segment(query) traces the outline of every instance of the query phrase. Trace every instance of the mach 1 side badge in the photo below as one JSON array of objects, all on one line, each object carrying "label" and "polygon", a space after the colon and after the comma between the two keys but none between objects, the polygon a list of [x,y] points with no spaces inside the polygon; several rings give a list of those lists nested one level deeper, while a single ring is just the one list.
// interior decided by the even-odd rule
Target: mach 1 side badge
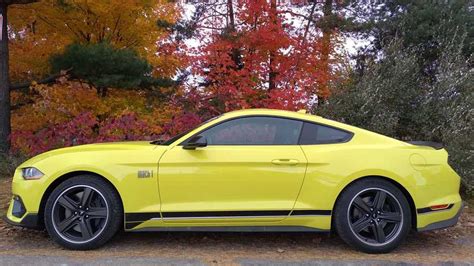
[{"label": "mach 1 side badge", "polygon": [[148,178],[153,177],[153,170],[149,171],[150,170],[139,170],[138,173],[138,178]]}]

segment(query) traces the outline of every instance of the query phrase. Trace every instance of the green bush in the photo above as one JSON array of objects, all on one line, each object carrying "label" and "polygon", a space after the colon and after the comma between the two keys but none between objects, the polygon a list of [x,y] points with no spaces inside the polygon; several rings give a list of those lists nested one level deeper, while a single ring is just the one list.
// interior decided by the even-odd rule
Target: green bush
[{"label": "green bush", "polygon": [[342,87],[335,91],[329,102],[321,106],[317,112],[325,116],[403,140],[422,140],[442,142],[450,154],[450,163],[461,176],[464,190],[467,194],[472,194],[474,190],[474,157],[473,119],[474,109],[473,71],[462,52],[462,46],[453,41],[444,45],[437,64],[435,78],[432,80],[425,77],[419,67],[420,55],[416,49],[400,49],[400,42],[394,41],[383,49],[386,53],[382,59],[368,64],[362,76],[353,78],[349,85]]}]

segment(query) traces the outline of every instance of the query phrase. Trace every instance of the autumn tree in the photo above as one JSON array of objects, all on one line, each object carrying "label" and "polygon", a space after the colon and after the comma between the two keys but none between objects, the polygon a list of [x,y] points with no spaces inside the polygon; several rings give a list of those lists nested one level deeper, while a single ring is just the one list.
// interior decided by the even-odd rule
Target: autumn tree
[{"label": "autumn tree", "polygon": [[10,122],[10,92],[9,69],[9,49],[8,44],[9,44],[8,21],[8,7],[11,5],[29,4],[35,2],[35,0],[0,0],[0,23],[1,27],[0,32],[0,151],[7,151],[10,145],[9,141],[9,137],[11,129]]},{"label": "autumn tree", "polygon": [[[81,0],[43,0],[38,2],[30,0],[1,0],[0,5],[4,14],[2,51],[1,58],[4,61],[1,66],[2,71],[0,84],[1,94],[1,108],[5,108],[0,112],[1,128],[0,137],[6,144],[10,130],[10,120],[8,88],[28,88],[34,81],[41,81],[54,82],[58,73],[51,74],[50,56],[54,54],[61,54],[68,45],[76,43],[85,47],[102,43],[110,43],[116,53],[114,58],[121,57],[121,50],[130,55],[129,51],[133,50],[137,52],[139,57],[148,60],[144,63],[138,59],[132,62],[140,62],[141,67],[137,71],[155,79],[146,80],[148,84],[159,86],[163,83],[171,84],[169,78],[174,75],[180,62],[169,52],[171,48],[167,47],[165,52],[160,52],[159,39],[168,34],[156,26],[156,20],[173,22],[175,18],[175,4],[168,1],[132,0],[93,1]],[[7,36],[10,36],[10,64],[5,63],[8,58]],[[34,97],[28,96],[20,105],[34,101]],[[133,78],[127,77],[127,86],[137,84],[137,80],[130,82]],[[13,86],[8,87],[7,74],[9,70]],[[10,5],[10,20],[6,21],[6,8]],[[77,69],[73,74],[78,74],[80,67],[76,64]],[[33,3],[29,5],[11,5],[11,4]],[[125,73],[111,73],[119,75],[126,76]],[[115,72],[120,65],[114,65]],[[90,74],[88,80],[95,79]],[[111,77],[110,73],[102,73]],[[83,78],[83,72],[78,77]],[[131,70],[126,68],[122,71]]]},{"label": "autumn tree", "polygon": [[156,26],[156,20],[174,22],[176,14],[175,4],[162,0],[122,0],[100,1],[72,0],[45,0],[27,6],[16,6],[11,9],[12,18],[9,22],[11,32],[15,37],[12,41],[12,57],[16,57],[11,66],[12,77],[17,81],[34,79],[46,75],[50,71],[48,61],[51,54],[59,53],[68,45],[74,42],[81,44],[92,44],[107,42],[119,49],[134,49],[154,67],[153,72],[160,76],[166,75],[173,76],[176,70],[168,66],[176,67],[175,58],[156,56],[158,48],[156,43],[167,33]]},{"label": "autumn tree", "polygon": [[[209,3],[201,2],[196,5],[195,13],[187,23],[181,23],[175,26],[178,38],[189,37],[189,29],[194,29],[194,38],[198,39],[201,45],[196,48],[188,48],[191,58],[193,74],[197,76],[198,86],[190,88],[191,92],[198,93],[206,106],[205,110],[218,113],[234,109],[257,107],[267,107],[293,110],[306,107],[314,102],[314,97],[326,97],[327,93],[322,86],[332,73],[323,73],[321,67],[321,36],[313,30],[305,30],[307,23],[294,23],[286,17],[289,9],[281,5],[279,1],[273,0],[246,1],[242,0],[236,1],[226,0]],[[183,29],[183,25],[187,25],[186,30],[179,34],[179,30]]]}]

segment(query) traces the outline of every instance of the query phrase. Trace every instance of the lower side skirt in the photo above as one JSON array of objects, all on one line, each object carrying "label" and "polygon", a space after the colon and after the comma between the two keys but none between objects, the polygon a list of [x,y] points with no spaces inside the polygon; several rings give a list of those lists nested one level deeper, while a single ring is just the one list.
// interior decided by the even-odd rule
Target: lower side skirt
[{"label": "lower side skirt", "polygon": [[169,226],[146,228],[132,229],[149,220],[171,220],[194,219],[220,219],[224,218],[228,219],[247,218],[273,218],[277,217],[281,218],[290,217],[315,216],[331,216],[332,210],[267,210],[265,211],[210,211],[188,212],[165,212],[161,213],[157,212],[139,213],[125,213],[125,229],[136,231],[207,231],[236,232],[281,231],[297,232],[306,231],[315,231],[320,232],[325,230],[302,226],[217,226],[200,226],[194,227],[179,226],[173,227]]},{"label": "lower side skirt", "polygon": [[329,233],[330,230],[321,229],[309,227],[301,226],[197,226],[193,227],[191,226],[189,227],[153,227],[137,229],[130,231],[133,232],[310,232]]}]

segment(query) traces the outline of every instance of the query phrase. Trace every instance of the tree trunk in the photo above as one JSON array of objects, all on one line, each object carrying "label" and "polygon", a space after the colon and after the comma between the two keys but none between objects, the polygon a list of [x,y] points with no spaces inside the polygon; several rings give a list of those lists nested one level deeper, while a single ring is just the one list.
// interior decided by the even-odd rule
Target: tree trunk
[{"label": "tree trunk", "polygon": [[[276,51],[271,50],[269,54],[269,77],[268,82],[269,84],[268,91],[274,90],[276,87],[276,81],[277,73],[275,69],[275,57]],[[270,11],[270,15],[271,23],[277,24],[277,4],[276,0],[271,0]]]},{"label": "tree trunk", "polygon": [[107,96],[108,88],[106,87],[100,86],[96,88],[98,96],[102,98],[105,98]]},{"label": "tree trunk", "polygon": [[[227,8],[228,18],[227,33],[230,35],[229,38],[234,38],[234,35],[236,31],[235,20],[235,15],[233,5],[233,0],[227,0]],[[243,66],[241,59],[241,53],[239,49],[234,47],[231,51],[231,57],[234,62],[236,70],[240,70],[244,67]]]},{"label": "tree trunk", "polygon": [[324,78],[320,88],[319,97],[322,102],[326,101],[329,94],[329,88],[328,79],[330,75],[330,69],[329,60],[331,49],[331,39],[332,35],[333,27],[332,23],[328,23],[328,21],[332,15],[333,0],[325,0],[323,8],[324,26],[322,30],[323,34],[322,39],[322,47],[321,56],[322,66],[322,70],[326,78]]},{"label": "tree trunk", "polygon": [[37,0],[0,0],[0,13],[3,17],[2,30],[2,34],[0,42],[0,152],[7,152],[10,147],[10,138],[11,128],[10,119],[11,115],[10,96],[9,69],[9,60],[8,37],[8,16],[7,12],[9,4],[27,4],[39,1]]},{"label": "tree trunk", "polygon": [[10,100],[9,67],[8,33],[7,28],[8,21],[7,18],[7,12],[8,4],[0,2],[0,13],[3,17],[2,30],[2,36],[0,42],[0,151],[5,152],[9,150],[10,146],[10,142],[9,137],[11,132],[10,117]]},{"label": "tree trunk", "polygon": [[228,25],[231,32],[234,32],[235,30],[235,18],[233,6],[233,0],[227,0],[227,7],[228,11],[229,25]]}]

